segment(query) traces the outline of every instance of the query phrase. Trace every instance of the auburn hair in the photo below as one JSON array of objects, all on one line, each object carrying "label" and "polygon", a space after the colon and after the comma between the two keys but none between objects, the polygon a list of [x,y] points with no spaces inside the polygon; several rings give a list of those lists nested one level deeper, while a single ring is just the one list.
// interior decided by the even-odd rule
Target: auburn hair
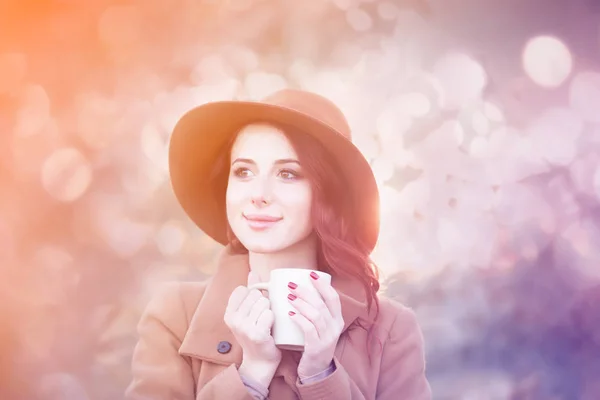
[{"label": "auburn hair", "polygon": [[[361,239],[355,224],[355,211],[351,196],[342,195],[347,191],[348,183],[338,164],[318,140],[294,127],[267,122],[263,124],[277,127],[287,137],[297,154],[303,171],[312,186],[312,196],[311,215],[313,228],[318,239],[318,252],[317,257],[319,269],[334,276],[343,276],[355,279],[361,283],[366,295],[368,311],[375,305],[376,311],[372,321],[357,322],[357,326],[367,330],[370,338],[372,331],[363,323],[372,324],[379,316],[379,302],[377,294],[380,288],[378,268],[370,258],[370,251]],[[226,220],[225,200],[230,164],[231,150],[239,132],[227,142],[215,162],[211,180],[216,196],[215,200]],[[235,236],[228,224],[228,237],[233,250],[239,252],[248,252]],[[371,355],[369,350],[369,360]]]}]

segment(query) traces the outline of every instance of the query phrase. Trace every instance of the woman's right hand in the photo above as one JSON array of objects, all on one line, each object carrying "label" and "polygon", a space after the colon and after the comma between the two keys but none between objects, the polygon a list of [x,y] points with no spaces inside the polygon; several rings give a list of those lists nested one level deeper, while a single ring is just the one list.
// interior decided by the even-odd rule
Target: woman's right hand
[{"label": "woman's right hand", "polygon": [[274,320],[274,315],[270,308],[270,301],[257,289],[248,290],[248,287],[259,281],[255,273],[250,272],[248,278],[248,286],[237,286],[230,296],[225,313],[224,320],[242,349],[243,357],[240,373],[248,377],[262,382],[267,388],[281,360],[281,351],[277,348],[271,335],[271,330]]}]

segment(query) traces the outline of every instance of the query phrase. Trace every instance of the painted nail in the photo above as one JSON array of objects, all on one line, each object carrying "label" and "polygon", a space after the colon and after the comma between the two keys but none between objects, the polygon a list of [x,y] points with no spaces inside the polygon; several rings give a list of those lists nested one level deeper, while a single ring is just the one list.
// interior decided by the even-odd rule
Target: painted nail
[{"label": "painted nail", "polygon": [[319,278],[318,274],[313,271],[310,274],[311,278],[315,280],[317,280]]},{"label": "painted nail", "polygon": [[293,282],[289,282],[288,285],[289,288],[292,289],[292,290],[297,288],[297,284],[296,284]]},{"label": "painted nail", "polygon": [[288,293],[288,299],[292,301],[296,299],[298,297],[295,295],[290,293],[289,295]]},{"label": "painted nail", "polygon": [[290,311],[287,313],[291,316],[295,315],[295,312],[294,311]]}]

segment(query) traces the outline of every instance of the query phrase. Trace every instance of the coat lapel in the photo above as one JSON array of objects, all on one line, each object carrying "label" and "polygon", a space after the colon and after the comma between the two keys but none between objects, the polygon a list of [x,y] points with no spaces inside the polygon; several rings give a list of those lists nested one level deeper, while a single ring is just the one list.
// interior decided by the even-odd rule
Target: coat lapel
[{"label": "coat lapel", "polygon": [[[248,256],[244,254],[233,254],[229,246],[224,249],[219,259],[217,269],[214,275],[208,280],[205,292],[196,309],[187,332],[180,348],[180,354],[189,356],[225,365],[235,364],[239,366],[242,358],[242,350],[223,319],[228,301],[231,294],[236,287],[242,285],[247,285],[247,279],[249,271]],[[223,341],[230,342],[231,350],[224,354],[218,352],[218,344]]]},{"label": "coat lapel", "polygon": [[[249,271],[248,254],[235,254],[227,246],[219,259],[217,269],[213,277],[208,280],[205,292],[192,317],[189,328],[179,349],[180,354],[224,365],[229,365],[234,363],[239,366],[242,359],[242,350],[229,329],[223,319],[230,294],[238,285],[246,285]],[[361,284],[356,280],[332,277],[332,286],[339,292],[343,316],[345,323],[344,331],[359,317],[368,318],[367,311],[366,298]],[[294,376],[298,360],[292,355],[282,360],[277,375]],[[231,350],[224,354],[218,352],[218,344],[223,341],[230,342]]]}]

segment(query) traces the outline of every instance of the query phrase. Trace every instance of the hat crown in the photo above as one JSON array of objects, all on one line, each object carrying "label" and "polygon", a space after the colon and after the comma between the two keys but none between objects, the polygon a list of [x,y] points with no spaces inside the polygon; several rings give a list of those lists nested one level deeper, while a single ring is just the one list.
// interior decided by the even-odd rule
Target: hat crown
[{"label": "hat crown", "polygon": [[342,111],[330,100],[320,95],[310,92],[292,89],[283,89],[272,94],[267,97],[261,102],[287,108],[306,115],[323,123],[334,129],[342,136],[351,141],[352,140],[350,127]]}]

